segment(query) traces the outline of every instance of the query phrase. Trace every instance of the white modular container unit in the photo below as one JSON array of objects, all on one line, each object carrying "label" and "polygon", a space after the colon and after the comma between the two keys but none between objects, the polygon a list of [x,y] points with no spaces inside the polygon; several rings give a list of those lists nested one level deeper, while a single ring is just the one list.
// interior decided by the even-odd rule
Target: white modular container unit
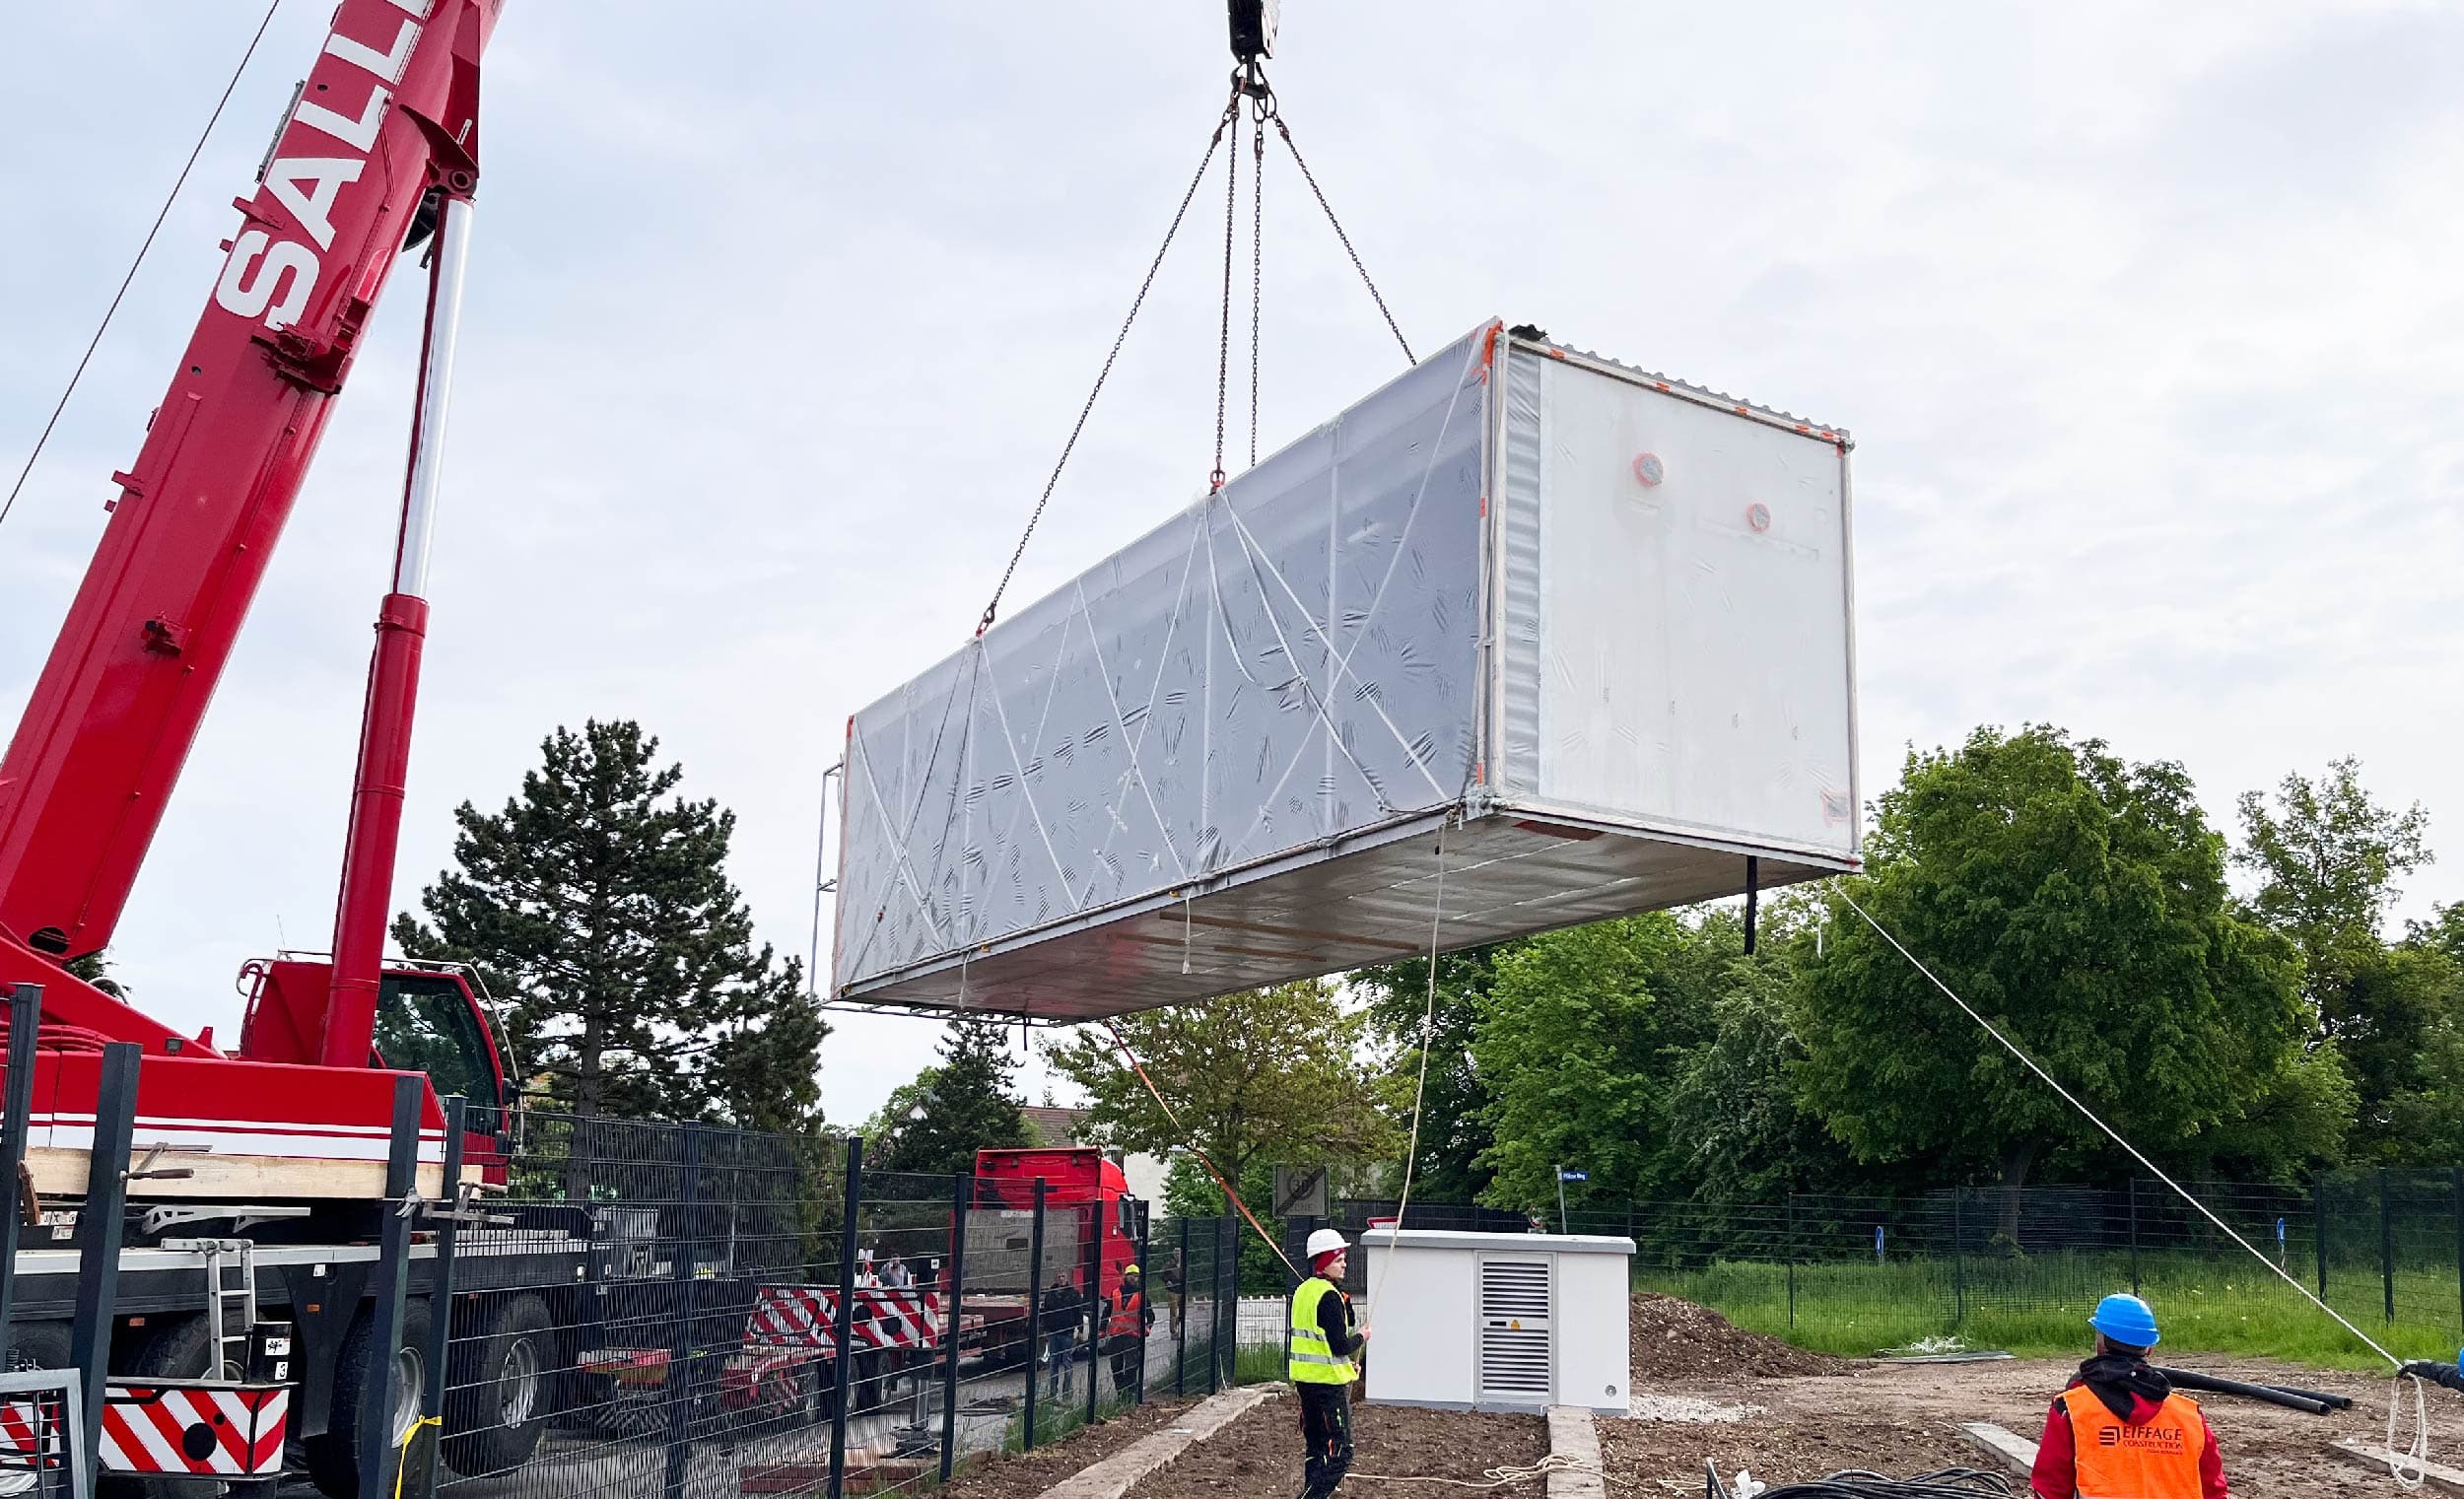
[{"label": "white modular container unit", "polygon": [[1488,322],[849,720],[833,993],[843,1001],[1083,1020],[1384,961],[1541,930],[1736,893],[1858,867],[1858,834],[1847,434],[1506,330]]},{"label": "white modular container unit", "polygon": [[1372,1229],[1360,1239],[1367,1258],[1368,1296],[1354,1311],[1374,1303],[1376,1319],[1367,1364],[1365,1397],[1372,1402],[1463,1409],[1537,1409],[1565,1404],[1624,1416],[1630,1409],[1629,1270],[1634,1242],[1622,1237]]}]

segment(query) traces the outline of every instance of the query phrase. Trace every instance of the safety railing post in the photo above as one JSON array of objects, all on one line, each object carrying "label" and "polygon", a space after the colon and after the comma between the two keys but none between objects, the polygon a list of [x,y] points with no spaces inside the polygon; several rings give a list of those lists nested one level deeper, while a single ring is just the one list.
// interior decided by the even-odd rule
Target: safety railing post
[{"label": "safety railing post", "polygon": [[1188,1257],[1189,1239],[1189,1220],[1184,1216],[1176,1219],[1177,1231],[1176,1272],[1174,1329],[1175,1350],[1174,1395],[1178,1397],[1186,1395],[1187,1319],[1191,1274],[1191,1262]]},{"label": "safety railing post", "polygon": [[847,1428],[852,1406],[861,1397],[854,1374],[852,1340],[856,1289],[856,1279],[862,1170],[862,1137],[851,1134],[847,1141],[843,1223],[840,1248],[840,1280],[838,1306],[832,1334],[837,1397],[833,1403],[827,1492],[829,1499],[841,1499],[844,1484]]},{"label": "safety railing post", "polygon": [[2313,1234],[2317,1298],[2323,1303],[2327,1302],[2328,1286],[2329,1236],[2326,1191],[2326,1176],[2322,1173],[2313,1181]]},{"label": "safety railing post", "polygon": [[2140,1257],[2140,1225],[2135,1177],[2126,1179],[2129,1247],[2133,1295],[2142,1294],[2142,1274]]},{"label": "safety railing post", "polygon": [[674,1200],[678,1214],[671,1270],[672,1314],[666,1377],[667,1418],[663,1492],[667,1499],[682,1499],[689,1475],[692,1448],[695,1392],[689,1374],[694,1352],[694,1309],[700,1254],[700,1194],[705,1138],[703,1125],[688,1123],[682,1126],[678,1154],[678,1181]]},{"label": "safety railing post", "polygon": [[1035,1445],[1039,1383],[1043,1352],[1046,1345],[1042,1324],[1042,1298],[1047,1182],[1040,1176],[1032,1181],[1031,1197],[1030,1253],[1028,1273],[1027,1312],[1024,1352],[1025,1392],[1022,1409],[1023,1424],[1022,1451],[1032,1451]]},{"label": "safety railing post", "polygon": [[468,1102],[457,1095],[444,1100],[443,1111],[445,1133],[442,1198],[448,1211],[437,1224],[428,1302],[430,1313],[427,1346],[422,1350],[424,1385],[421,1400],[422,1426],[426,1433],[419,1479],[414,1491],[421,1495],[434,1494],[441,1460],[443,1407],[446,1384],[445,1372],[449,1346],[455,1258],[459,1224],[457,1212],[464,1154],[464,1130]]},{"label": "safety railing post", "polygon": [[15,1299],[15,1274],[22,1228],[18,1197],[29,1133],[35,1049],[39,1027],[41,987],[34,985],[14,985],[8,999],[9,1038],[6,1059],[5,1104],[0,1106],[0,1185],[8,1199],[0,1209],[0,1369],[7,1369]]},{"label": "safety railing post", "polygon": [[2384,1320],[2391,1324],[2395,1318],[2392,1213],[2389,1171],[2382,1167],[2377,1173]]},{"label": "safety railing post", "polygon": [[142,1047],[128,1043],[110,1043],[103,1048],[85,1200],[78,1229],[80,1256],[70,1359],[81,1379],[82,1451],[99,1454],[119,1261],[125,1227],[125,1204]]},{"label": "safety railing post", "polygon": [[371,1282],[370,1307],[372,1326],[361,1388],[366,1392],[356,1416],[360,1466],[374,1481],[373,1493],[392,1493],[405,1453],[392,1426],[400,1397],[401,1369],[399,1354],[406,1317],[409,1249],[413,1230],[422,1110],[427,1085],[420,1074],[400,1074],[395,1079],[390,1137],[378,1237],[378,1253]]},{"label": "safety railing post", "polygon": [[960,1330],[968,1219],[972,1203],[974,1177],[969,1173],[953,1177],[950,1252],[944,1310],[944,1353],[942,1375],[942,1413],[938,1476],[945,1484],[953,1476],[961,1348]]}]

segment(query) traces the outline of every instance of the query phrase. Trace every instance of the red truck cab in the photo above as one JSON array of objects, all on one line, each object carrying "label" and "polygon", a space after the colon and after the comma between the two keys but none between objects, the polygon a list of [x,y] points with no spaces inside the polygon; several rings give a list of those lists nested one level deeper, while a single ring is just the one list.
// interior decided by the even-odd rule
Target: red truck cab
[{"label": "red truck cab", "polygon": [[[1144,1205],[1129,1193],[1122,1166],[1092,1147],[981,1150],[976,1162],[975,1192],[967,1223],[962,1327],[980,1318],[979,1344],[987,1351],[1021,1342],[1031,1283],[1050,1287],[1063,1278],[1090,1303],[1109,1309],[1120,1305],[1122,1271],[1136,1261]],[[1035,1181],[1045,1182],[1042,1272],[1030,1274]]]}]

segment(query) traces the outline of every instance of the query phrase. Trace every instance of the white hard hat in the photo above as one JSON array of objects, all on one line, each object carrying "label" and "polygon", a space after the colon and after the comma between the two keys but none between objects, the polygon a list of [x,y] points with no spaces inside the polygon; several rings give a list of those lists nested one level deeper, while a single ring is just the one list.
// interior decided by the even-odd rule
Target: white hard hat
[{"label": "white hard hat", "polygon": [[1339,1232],[1332,1228],[1323,1228],[1312,1232],[1306,1244],[1306,1256],[1313,1261],[1325,1254],[1347,1249],[1347,1242]]}]

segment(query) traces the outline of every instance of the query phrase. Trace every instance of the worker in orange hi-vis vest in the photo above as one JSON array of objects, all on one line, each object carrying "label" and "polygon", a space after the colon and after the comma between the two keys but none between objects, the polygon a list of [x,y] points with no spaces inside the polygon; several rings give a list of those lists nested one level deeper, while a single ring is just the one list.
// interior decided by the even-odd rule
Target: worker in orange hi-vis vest
[{"label": "worker in orange hi-vis vest", "polygon": [[2164,1375],[2148,1364],[2147,1353],[2159,1339],[2152,1308],[2137,1295],[2115,1294],[2103,1298],[2088,1321],[2096,1334],[2093,1354],[2050,1408],[2031,1476],[2031,1491],[2041,1499],[2227,1499],[2227,1488],[2216,1440],[2195,1400],[2172,1390]]}]

